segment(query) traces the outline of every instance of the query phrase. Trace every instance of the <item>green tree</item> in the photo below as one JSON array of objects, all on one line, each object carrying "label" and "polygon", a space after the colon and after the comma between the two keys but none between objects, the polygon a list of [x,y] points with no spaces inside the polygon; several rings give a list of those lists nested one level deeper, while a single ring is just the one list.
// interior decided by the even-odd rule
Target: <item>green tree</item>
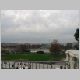
[{"label": "green tree", "polygon": [[79,28],[77,28],[75,33],[74,36],[75,38],[78,42],[75,46],[76,49],[79,50]]},{"label": "green tree", "polygon": [[79,41],[79,28],[77,28],[75,34],[74,35],[76,40]]}]

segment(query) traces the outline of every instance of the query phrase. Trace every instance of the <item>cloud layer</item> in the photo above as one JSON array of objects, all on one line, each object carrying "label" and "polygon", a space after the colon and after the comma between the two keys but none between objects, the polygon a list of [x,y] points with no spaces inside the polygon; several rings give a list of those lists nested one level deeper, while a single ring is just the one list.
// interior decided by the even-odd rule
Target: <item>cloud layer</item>
[{"label": "cloud layer", "polygon": [[56,39],[60,42],[75,42],[74,35],[76,28],[79,27],[79,10],[2,10],[1,13],[1,41],[4,42],[22,42],[26,43],[24,42],[37,43],[48,43],[55,39]]}]

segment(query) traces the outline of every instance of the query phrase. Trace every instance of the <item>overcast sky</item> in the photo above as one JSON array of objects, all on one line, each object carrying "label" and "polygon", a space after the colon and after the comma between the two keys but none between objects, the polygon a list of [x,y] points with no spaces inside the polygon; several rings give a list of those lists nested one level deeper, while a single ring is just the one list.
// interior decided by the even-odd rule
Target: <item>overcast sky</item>
[{"label": "overcast sky", "polygon": [[1,13],[1,42],[16,43],[16,42],[21,43],[49,43],[55,39],[56,39],[60,42],[74,42],[76,41],[74,37],[74,34],[76,30],[79,26],[78,23],[79,25],[79,10],[2,10]]}]

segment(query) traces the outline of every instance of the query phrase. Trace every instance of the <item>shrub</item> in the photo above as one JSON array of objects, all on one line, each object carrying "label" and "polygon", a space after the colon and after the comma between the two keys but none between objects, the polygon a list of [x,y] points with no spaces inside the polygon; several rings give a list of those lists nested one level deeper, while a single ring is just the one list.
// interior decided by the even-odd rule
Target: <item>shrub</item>
[{"label": "shrub", "polygon": [[30,50],[26,50],[26,52],[30,52]]},{"label": "shrub", "polygon": [[37,51],[37,54],[44,54],[44,51]]}]

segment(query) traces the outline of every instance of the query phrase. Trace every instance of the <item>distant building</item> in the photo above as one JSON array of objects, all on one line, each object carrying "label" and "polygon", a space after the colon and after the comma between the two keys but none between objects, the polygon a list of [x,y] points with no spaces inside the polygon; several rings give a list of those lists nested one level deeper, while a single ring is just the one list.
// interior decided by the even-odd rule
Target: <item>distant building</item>
[{"label": "distant building", "polygon": [[72,43],[67,43],[66,46],[67,51],[68,50],[72,49]]},{"label": "distant building", "polygon": [[8,52],[9,53],[13,52],[12,53],[20,52],[24,52],[31,51],[32,52],[43,51],[47,53],[50,51],[48,50],[50,46],[51,45],[45,44],[41,44],[35,43],[31,44],[33,43],[1,43],[2,52],[1,50],[2,54]]},{"label": "distant building", "polygon": [[1,43],[1,54],[14,53],[16,52],[16,46],[18,46],[14,43]]}]

